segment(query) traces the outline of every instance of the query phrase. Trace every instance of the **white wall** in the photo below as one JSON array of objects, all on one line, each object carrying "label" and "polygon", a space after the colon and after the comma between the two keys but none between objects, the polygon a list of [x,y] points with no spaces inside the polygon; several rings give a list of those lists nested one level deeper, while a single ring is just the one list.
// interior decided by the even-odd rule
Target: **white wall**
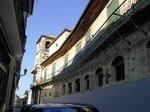
[{"label": "white wall", "polygon": [[[49,56],[50,56],[56,52],[62,45],[67,38],[70,33],[71,32],[64,32],[54,43],[50,46],[49,51]],[[57,45],[57,46],[56,47],[56,45]]]},{"label": "white wall", "polygon": [[32,93],[31,89],[28,93],[28,95],[27,104],[31,104],[32,102],[32,98],[31,100],[32,94]]},{"label": "white wall", "polygon": [[113,86],[114,87],[103,88],[85,93],[81,94],[78,94],[67,96],[52,98],[43,98],[43,103],[58,102],[63,102],[78,103],[82,103],[91,104],[98,108],[100,111],[101,112],[149,112],[150,110],[150,94],[149,96],[150,90],[150,78],[146,78],[148,79],[144,79],[127,83],[122,84]]}]

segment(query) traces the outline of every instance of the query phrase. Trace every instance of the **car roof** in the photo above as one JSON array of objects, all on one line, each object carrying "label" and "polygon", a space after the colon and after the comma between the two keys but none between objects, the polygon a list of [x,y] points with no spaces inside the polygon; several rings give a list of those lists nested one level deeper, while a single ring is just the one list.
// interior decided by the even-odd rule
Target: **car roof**
[{"label": "car roof", "polygon": [[34,105],[34,108],[40,109],[45,108],[65,108],[69,106],[47,106],[49,105],[46,106],[42,105],[44,106],[40,105]]},{"label": "car roof", "polygon": [[84,108],[84,107],[88,108],[86,107],[91,108],[95,108],[95,107],[89,104],[85,104],[73,103],[50,103],[46,104],[34,105],[34,108],[70,108],[74,107],[75,108],[80,108],[78,107],[82,108],[80,107]]}]

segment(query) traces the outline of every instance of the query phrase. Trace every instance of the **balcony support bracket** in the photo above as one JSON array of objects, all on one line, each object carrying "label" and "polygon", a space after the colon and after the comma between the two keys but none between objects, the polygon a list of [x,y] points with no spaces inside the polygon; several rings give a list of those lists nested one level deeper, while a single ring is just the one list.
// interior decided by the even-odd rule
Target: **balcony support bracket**
[{"label": "balcony support bracket", "polygon": [[118,53],[119,51],[119,49],[108,41],[107,39],[106,42],[108,42],[110,46],[117,50]]},{"label": "balcony support bracket", "polygon": [[140,32],[144,34],[147,39],[148,37],[148,36],[147,32],[143,30],[139,27],[138,26],[134,21],[135,20],[131,19],[132,22],[136,28],[140,31],[142,31]]},{"label": "balcony support bracket", "polygon": [[110,58],[111,57],[102,50],[100,51],[105,55]]},{"label": "balcony support bracket", "polygon": [[113,12],[113,16],[114,15],[122,17],[124,16],[117,13]]},{"label": "balcony support bracket", "polygon": [[128,44],[129,47],[131,44],[131,42],[123,37],[117,29],[116,31],[121,39]]}]

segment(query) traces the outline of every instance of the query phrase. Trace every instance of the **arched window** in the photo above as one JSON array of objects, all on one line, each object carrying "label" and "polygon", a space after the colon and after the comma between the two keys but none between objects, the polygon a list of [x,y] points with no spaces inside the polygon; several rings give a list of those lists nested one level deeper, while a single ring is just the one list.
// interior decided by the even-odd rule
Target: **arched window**
[{"label": "arched window", "polygon": [[77,79],[75,82],[75,92],[80,92],[80,79]]},{"label": "arched window", "polygon": [[68,94],[71,94],[72,92],[72,85],[71,81],[68,85]]},{"label": "arched window", "polygon": [[116,76],[116,81],[120,81],[125,79],[125,73],[124,62],[124,58],[122,56],[118,56],[120,57],[115,58],[113,62],[112,61],[112,65],[114,68],[114,72]]},{"label": "arched window", "polygon": [[51,42],[50,41],[46,41],[45,46],[45,50],[49,51],[47,50],[49,50],[49,46]]},{"label": "arched window", "polygon": [[88,90],[89,90],[90,86],[89,74],[88,76],[87,74],[84,78],[85,82],[85,89]]},{"label": "arched window", "polygon": [[150,41],[148,42],[146,47],[149,49],[150,49]]},{"label": "arched window", "polygon": [[102,86],[103,84],[103,74],[104,76],[102,68],[99,68],[97,69],[95,74],[97,75],[98,81],[98,86]]},{"label": "arched window", "polygon": [[66,87],[64,84],[62,87],[62,94],[65,95]]}]

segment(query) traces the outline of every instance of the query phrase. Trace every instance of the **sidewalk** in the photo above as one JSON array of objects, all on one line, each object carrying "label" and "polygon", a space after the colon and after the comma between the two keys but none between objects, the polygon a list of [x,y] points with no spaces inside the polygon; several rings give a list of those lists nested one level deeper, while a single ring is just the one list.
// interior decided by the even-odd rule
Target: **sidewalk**
[{"label": "sidewalk", "polygon": [[20,108],[13,108],[13,112],[20,112]]}]

